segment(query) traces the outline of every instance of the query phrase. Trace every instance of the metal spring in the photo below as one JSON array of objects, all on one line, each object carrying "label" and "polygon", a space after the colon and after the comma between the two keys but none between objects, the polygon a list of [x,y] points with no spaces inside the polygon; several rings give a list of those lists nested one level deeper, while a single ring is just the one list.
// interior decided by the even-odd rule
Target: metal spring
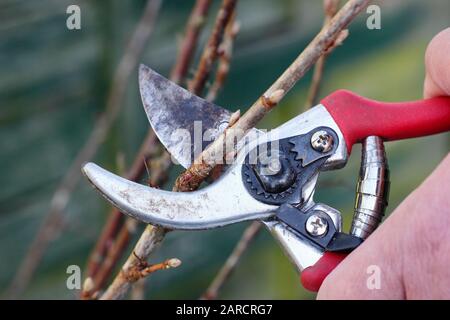
[{"label": "metal spring", "polygon": [[362,150],[361,165],[356,190],[356,195],[353,220],[350,232],[353,235],[365,239],[376,229],[381,222],[384,215],[386,207],[388,203],[389,187],[389,172],[387,160],[382,139],[375,136],[370,136],[363,141],[362,146]]}]

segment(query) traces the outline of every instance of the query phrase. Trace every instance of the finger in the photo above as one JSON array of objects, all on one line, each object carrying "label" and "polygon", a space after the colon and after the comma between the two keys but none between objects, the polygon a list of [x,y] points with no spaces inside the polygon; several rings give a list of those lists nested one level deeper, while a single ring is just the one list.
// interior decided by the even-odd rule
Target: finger
[{"label": "finger", "polygon": [[391,299],[443,297],[449,297],[448,288],[450,284],[450,270],[447,266],[450,262],[450,234],[446,225],[450,224],[450,201],[446,195],[450,189],[450,154],[415,192],[411,194],[362,245],[353,252],[327,277],[319,291],[318,299]]},{"label": "finger", "polygon": [[444,95],[450,95],[450,28],[447,28],[435,36],[430,43],[427,48],[425,56],[426,73],[424,85],[424,97],[427,98]]}]

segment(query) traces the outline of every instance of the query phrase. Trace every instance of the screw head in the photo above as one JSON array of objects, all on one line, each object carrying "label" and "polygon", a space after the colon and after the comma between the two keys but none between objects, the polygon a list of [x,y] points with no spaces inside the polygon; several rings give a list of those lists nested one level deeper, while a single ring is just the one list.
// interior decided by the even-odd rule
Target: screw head
[{"label": "screw head", "polygon": [[333,138],[327,131],[323,130],[319,130],[312,135],[311,140],[311,146],[312,146],[314,150],[324,153],[329,152],[332,148],[334,143],[334,139]]},{"label": "screw head", "polygon": [[313,214],[307,219],[306,224],[306,229],[309,234],[316,237],[321,236],[322,236],[327,233],[328,228],[328,224],[327,220],[320,216],[321,215]]},{"label": "screw head", "polygon": [[275,157],[274,157],[270,159],[268,164],[268,168],[271,174],[278,174],[281,169],[281,163],[279,158]]}]

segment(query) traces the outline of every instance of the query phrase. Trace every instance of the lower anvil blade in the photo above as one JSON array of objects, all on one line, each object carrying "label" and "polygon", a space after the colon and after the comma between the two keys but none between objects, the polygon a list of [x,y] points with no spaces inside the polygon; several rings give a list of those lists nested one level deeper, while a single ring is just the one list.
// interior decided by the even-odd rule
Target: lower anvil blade
[{"label": "lower anvil blade", "polygon": [[231,112],[205,100],[195,95],[176,84],[165,78],[145,65],[140,65],[139,74],[139,85],[142,101],[149,121],[153,129],[161,142],[175,159],[185,168],[189,167],[193,161],[209,143],[217,138],[225,129],[231,116]]},{"label": "lower anvil blade", "polygon": [[254,199],[247,191],[240,177],[240,166],[230,167],[231,172],[207,187],[193,192],[171,192],[149,187],[132,182],[109,172],[92,163],[87,163],[82,170],[94,187],[98,189],[104,197],[122,212],[141,221],[171,229],[192,230],[213,228],[243,221],[268,218],[274,214],[276,206],[268,205]]}]

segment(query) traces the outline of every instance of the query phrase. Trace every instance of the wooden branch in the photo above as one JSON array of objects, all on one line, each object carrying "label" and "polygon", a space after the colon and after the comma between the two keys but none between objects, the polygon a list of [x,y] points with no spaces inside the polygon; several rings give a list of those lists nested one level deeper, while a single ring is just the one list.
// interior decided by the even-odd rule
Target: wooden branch
[{"label": "wooden branch", "polygon": [[[101,299],[120,299],[124,297],[127,291],[132,287],[125,275],[127,268],[134,268],[137,262],[132,256],[130,256],[119,274],[115,278]],[[145,260],[152,251],[146,252],[141,252],[139,248],[150,246],[153,248],[157,247],[150,244],[145,244],[144,241],[154,241],[155,238],[158,242],[162,241],[167,230],[149,225],[145,228],[144,234],[157,234],[159,235],[154,237],[146,236],[147,237],[142,236],[139,240],[134,250],[138,256]],[[216,35],[217,31],[215,27],[212,33],[215,39],[222,39],[223,35]],[[201,92],[206,82],[204,82],[200,85],[197,87]],[[223,14],[219,13],[216,19],[221,20],[223,19]],[[240,113],[236,112],[233,118],[238,118]],[[210,42],[207,42],[204,52],[206,52]],[[170,156],[167,152],[167,161],[170,161]],[[201,62],[198,68],[203,68]],[[223,27],[221,32],[226,31]],[[235,12],[231,12],[231,17]],[[218,22],[216,21],[215,25],[217,26]],[[225,4],[228,0],[224,0]],[[234,5],[232,10],[234,11]],[[193,49],[196,46],[192,46]],[[233,123],[234,120],[230,122]],[[221,10],[223,10],[222,6]],[[209,75],[210,70],[208,72]],[[150,182],[151,186],[152,182]]]},{"label": "wooden branch", "polygon": [[241,258],[249,246],[253,241],[256,237],[261,229],[262,225],[259,221],[254,221],[246,228],[237,244],[228,258],[210,285],[200,299],[212,300],[216,299],[219,292],[225,283],[230,277],[232,273],[236,268]]},{"label": "wooden branch", "polygon": [[[285,71],[273,84],[269,89],[264,92],[261,96],[235,124],[233,128],[240,132],[244,133],[255,126],[266,114],[274,108],[293,86],[296,82],[302,78],[305,74],[324,53],[335,45],[336,40],[340,40],[341,33],[344,29],[354,18],[371,0],[349,0],[328,24],[321,31],[304,50]],[[229,135],[227,139],[222,134],[204,150],[194,162],[194,164],[177,178],[178,191],[191,191],[197,189],[214,167],[217,161],[217,156],[223,149],[223,145],[232,145],[234,139],[234,135]]]},{"label": "wooden branch", "polygon": [[[176,268],[181,265],[181,261],[175,257],[158,264],[150,265],[139,257],[135,251],[132,254],[134,262],[129,265],[124,267],[120,272],[118,276],[101,298],[101,300],[107,300],[123,298],[128,292],[130,286],[139,280],[159,270],[165,270],[171,268]],[[152,243],[158,243],[162,237],[155,232],[148,236]],[[148,248],[148,250],[153,250],[153,248]],[[147,236],[144,232],[143,236]]]},{"label": "wooden branch", "polygon": [[10,297],[15,297],[21,294],[28,284],[41,260],[46,249],[51,241],[58,236],[62,222],[62,214],[70,199],[71,194],[78,184],[81,176],[80,167],[86,162],[93,158],[99,147],[103,142],[116,119],[121,109],[129,78],[133,72],[151,34],[160,8],[161,0],[149,0],[143,14],[134,31],[115,72],[107,101],[105,110],[96,122],[90,135],[84,146],[75,158],[52,197],[49,211],[35,237],[11,284],[9,292]]},{"label": "wooden branch", "polygon": [[[123,226],[124,215],[115,208],[112,208],[109,218],[88,260],[87,275],[86,281],[92,284],[89,291],[82,290],[81,298],[89,299],[104,286],[114,267],[122,255],[130,240],[129,229],[130,222]],[[197,46],[198,38],[203,26],[210,6],[211,0],[197,0],[192,10],[186,26],[186,31],[175,63],[171,73],[171,80],[179,84],[185,77],[196,47]],[[145,139],[140,148],[141,151],[136,155],[128,175],[127,179],[131,181],[137,181],[142,175],[146,169],[144,159],[148,157],[144,151],[151,144],[148,140],[156,136],[150,129]],[[161,185],[167,176],[166,173],[172,165],[169,153],[165,152],[159,159],[158,168],[152,167],[152,172],[149,185],[156,187]],[[115,250],[108,251],[113,245]]]},{"label": "wooden branch", "polygon": [[195,94],[200,95],[210,74],[214,63],[218,56],[218,49],[223,37],[224,31],[229,21],[232,17],[237,1],[238,0],[223,0],[221,7],[216,18],[212,33],[211,34],[200,59],[199,65],[194,77],[188,84],[189,90]]},{"label": "wooden branch", "polygon": [[[138,225],[138,221],[133,219],[127,218],[125,222],[117,234],[111,242],[106,253],[106,257],[103,257],[96,273],[86,278],[80,298],[86,300],[95,298],[108,279],[117,262],[121,257]],[[89,286],[85,284],[89,282]]]},{"label": "wooden branch", "polygon": [[[321,56],[316,63],[313,74],[312,80],[308,94],[305,104],[305,109],[308,109],[317,103],[317,99],[319,92],[326,59],[328,54],[328,53]],[[340,0],[324,0],[323,4],[325,16],[323,26],[324,28],[328,24],[336,13],[338,9]]]},{"label": "wooden branch", "polygon": [[224,85],[226,79],[228,75],[230,67],[230,63],[232,54],[234,41],[239,31],[240,27],[239,23],[235,21],[234,15],[230,20],[225,30],[224,37],[223,41],[218,50],[219,52],[219,57],[217,70],[215,79],[213,85],[209,89],[206,100],[211,101],[215,100],[220,90]]},{"label": "wooden branch", "polygon": [[210,8],[211,0],[197,0],[194,6],[187,24],[185,34],[181,44],[174,68],[172,70],[170,78],[176,83],[180,83],[185,77],[194,53],[199,36],[207,16],[209,8]]},{"label": "wooden branch", "polygon": [[142,264],[142,261],[147,259],[149,255],[153,252],[163,239],[167,231],[163,228],[159,228],[148,225],[138,241],[132,253],[128,258],[118,275],[115,278],[112,283],[101,297],[102,300],[110,300],[121,299],[125,297],[131,287],[132,283],[128,273],[133,272]]},{"label": "wooden branch", "polygon": [[134,282],[154,272],[159,270],[163,270],[171,268],[176,268],[181,265],[181,261],[176,258],[172,258],[167,260],[162,263],[151,265],[150,265],[146,267],[137,274],[137,276],[133,276],[132,282]]}]

